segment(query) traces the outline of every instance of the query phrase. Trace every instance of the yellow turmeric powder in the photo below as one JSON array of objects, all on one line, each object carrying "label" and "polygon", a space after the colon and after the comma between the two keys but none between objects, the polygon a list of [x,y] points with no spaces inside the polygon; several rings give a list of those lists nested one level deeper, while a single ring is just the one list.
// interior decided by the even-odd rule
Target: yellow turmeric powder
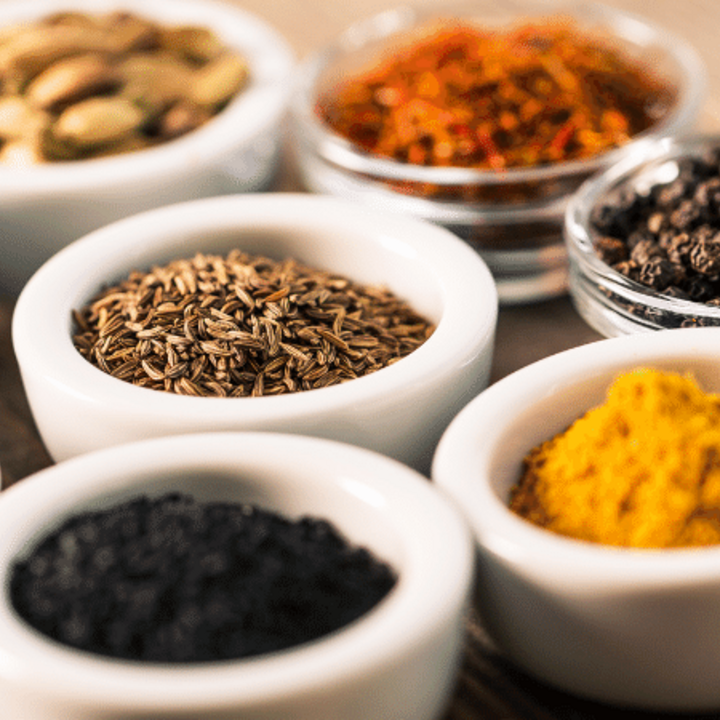
[{"label": "yellow turmeric powder", "polygon": [[705,393],[691,376],[640,367],[617,377],[608,391],[605,403],[587,412],[562,433],[533,449],[525,459],[524,474],[511,493],[510,508],[521,516],[559,534],[606,545],[655,548],[720,544],[720,394]]}]

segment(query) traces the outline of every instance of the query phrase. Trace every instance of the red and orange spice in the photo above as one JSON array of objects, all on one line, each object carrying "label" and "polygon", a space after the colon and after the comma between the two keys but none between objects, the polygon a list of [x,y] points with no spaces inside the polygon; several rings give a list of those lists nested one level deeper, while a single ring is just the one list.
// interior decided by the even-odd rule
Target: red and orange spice
[{"label": "red and orange spice", "polygon": [[382,56],[372,68],[340,82],[320,99],[316,112],[335,131],[368,153],[409,164],[500,170],[587,159],[621,145],[658,122],[671,109],[677,90],[619,49],[608,38],[583,31],[571,18],[551,17],[507,28],[491,29],[444,19],[422,29],[415,40]]}]

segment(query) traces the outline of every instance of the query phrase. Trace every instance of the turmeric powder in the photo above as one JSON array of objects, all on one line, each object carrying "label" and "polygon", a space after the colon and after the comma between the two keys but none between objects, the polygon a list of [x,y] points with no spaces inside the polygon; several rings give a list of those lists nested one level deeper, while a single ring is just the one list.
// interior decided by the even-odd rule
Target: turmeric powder
[{"label": "turmeric powder", "polygon": [[653,549],[720,544],[720,394],[704,393],[692,376],[640,367],[617,377],[608,391],[605,403],[587,412],[562,433],[534,448],[526,457],[523,475],[511,493],[510,508],[530,521],[562,535],[608,545]]}]

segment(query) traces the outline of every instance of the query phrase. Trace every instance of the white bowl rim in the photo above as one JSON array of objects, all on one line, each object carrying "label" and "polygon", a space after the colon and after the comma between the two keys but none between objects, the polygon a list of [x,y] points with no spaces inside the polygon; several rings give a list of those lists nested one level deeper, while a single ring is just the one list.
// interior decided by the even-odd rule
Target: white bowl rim
[{"label": "white bowl rim", "polygon": [[[247,194],[198,199],[150,210],[105,226],[66,246],[43,265],[25,285],[16,304],[12,321],[13,345],[22,369],[24,365],[53,383],[93,404],[109,403],[114,406],[135,407],[141,402],[145,412],[173,419],[183,412],[192,414],[194,420],[214,423],[220,419],[264,421],[281,416],[291,418],[370,401],[415,384],[429,377],[442,377],[456,368],[450,360],[470,361],[493,341],[498,311],[497,291],[492,275],[479,255],[450,231],[423,221],[393,213],[369,212],[361,205],[331,197],[299,193]],[[84,359],[72,344],[70,328],[73,288],[88,287],[95,293],[108,278],[100,268],[128,261],[126,257],[156,234],[154,228],[163,227],[164,238],[169,236],[168,228],[204,229],[241,227],[250,220],[265,228],[328,227],[338,230],[338,243],[347,225],[362,227],[370,239],[395,253],[417,259],[436,274],[445,307],[433,335],[409,355],[381,370],[335,386],[274,396],[235,398],[193,397],[139,387],[106,374]]]},{"label": "white bowl rim", "polygon": [[3,576],[12,559],[8,547],[15,538],[30,537],[37,528],[35,524],[123,485],[125,480],[156,471],[182,471],[189,464],[203,468],[202,452],[215,458],[209,469],[241,467],[249,458],[252,465],[259,457],[270,458],[265,467],[289,466],[283,458],[304,451],[309,464],[325,473],[318,482],[341,485],[364,504],[387,508],[400,538],[405,559],[398,584],[380,604],[355,623],[324,639],[274,654],[228,662],[173,666],[126,662],[79,652],[43,637],[20,621],[7,603],[7,588],[0,612],[0,637],[12,633],[12,642],[0,650],[0,673],[7,681],[31,686],[41,681],[53,684],[56,698],[69,694],[73,700],[113,707],[186,711],[195,707],[223,707],[285,700],[296,694],[321,690],[328,682],[341,682],[358,673],[368,673],[406,653],[463,608],[473,577],[473,546],[469,528],[452,502],[426,478],[402,463],[374,452],[335,441],[277,433],[194,433],[146,440],[87,453],[42,470],[7,489],[0,497],[0,556]]},{"label": "white bowl rim", "polygon": [[661,363],[666,366],[699,358],[720,357],[720,328],[683,328],[633,334],[594,341],[544,358],[501,379],[468,403],[452,421],[441,438],[433,459],[431,478],[460,503],[473,528],[478,546],[541,580],[543,576],[566,578],[569,593],[589,585],[598,589],[628,585],[640,590],[644,588],[715,585],[720,581],[720,547],[664,549],[640,549],[606,546],[564,537],[538,527],[514,514],[490,487],[487,476],[490,459],[497,450],[494,444],[515,419],[497,409],[521,403],[528,409],[539,400],[556,395],[561,399],[563,388],[572,386],[596,375],[604,375],[611,367],[620,371]]},{"label": "white bowl rim", "polygon": [[[145,0],[74,0],[73,9],[96,13],[121,8],[169,24],[190,18],[222,35],[224,28],[232,28],[241,41],[230,46],[237,47],[241,44],[250,67],[251,79],[249,85],[221,112],[195,131],[169,142],[136,152],[81,161],[44,163],[25,168],[15,168],[0,164],[0,191],[4,197],[21,201],[37,195],[60,194],[133,183],[137,179],[157,178],[157,182],[176,173],[189,172],[211,160],[221,162],[228,153],[228,139],[236,146],[242,146],[261,134],[281,116],[288,98],[295,61],[294,52],[284,37],[265,20],[238,6],[219,0],[158,0],[149,3]],[[39,18],[51,12],[69,8],[66,0],[11,0],[0,4],[0,23]],[[257,74],[253,80],[253,66]]]}]

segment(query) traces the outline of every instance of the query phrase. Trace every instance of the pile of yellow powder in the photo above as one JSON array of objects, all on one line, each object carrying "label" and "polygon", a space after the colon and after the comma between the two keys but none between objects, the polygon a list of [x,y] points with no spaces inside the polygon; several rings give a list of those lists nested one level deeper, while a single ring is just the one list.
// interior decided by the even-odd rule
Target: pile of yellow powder
[{"label": "pile of yellow powder", "polygon": [[693,546],[720,543],[720,395],[703,392],[692,377],[642,367],[619,376],[608,390],[606,402],[575,421],[569,429],[531,451],[525,460],[525,471],[511,494],[510,509],[529,520],[555,532],[583,540],[610,545],[650,548]]}]

